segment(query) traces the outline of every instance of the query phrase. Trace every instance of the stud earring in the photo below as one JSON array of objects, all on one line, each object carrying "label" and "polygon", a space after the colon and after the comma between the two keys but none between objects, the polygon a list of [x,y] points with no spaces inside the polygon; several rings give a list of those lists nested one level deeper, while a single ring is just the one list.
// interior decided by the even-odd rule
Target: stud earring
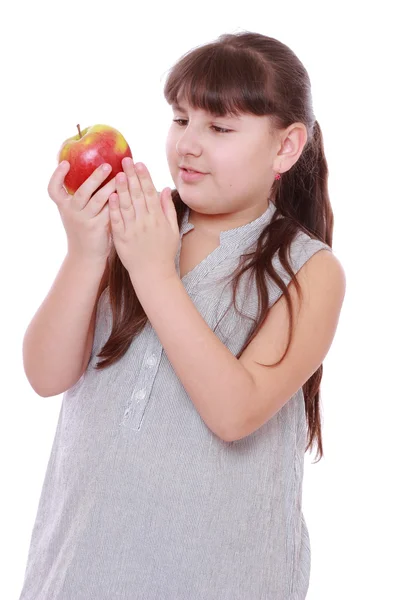
[{"label": "stud earring", "polygon": [[281,179],[281,176],[278,172],[275,176],[275,180],[277,180]]}]

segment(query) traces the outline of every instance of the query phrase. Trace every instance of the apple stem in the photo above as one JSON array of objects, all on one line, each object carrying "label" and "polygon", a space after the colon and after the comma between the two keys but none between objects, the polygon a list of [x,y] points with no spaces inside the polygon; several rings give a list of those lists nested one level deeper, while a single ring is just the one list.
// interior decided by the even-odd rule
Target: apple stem
[{"label": "apple stem", "polygon": [[78,124],[77,126],[80,138],[82,138],[81,130],[80,129],[80,125]]}]

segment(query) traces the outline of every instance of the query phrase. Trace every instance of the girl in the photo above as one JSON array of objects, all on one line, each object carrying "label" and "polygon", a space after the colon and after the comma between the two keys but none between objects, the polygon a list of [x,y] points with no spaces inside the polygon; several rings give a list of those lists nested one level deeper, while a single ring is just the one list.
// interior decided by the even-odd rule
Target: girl
[{"label": "girl", "polygon": [[345,274],[332,249],[333,216],[327,188],[327,169],[320,127],[313,113],[309,77],[303,65],[286,45],[258,33],[228,34],[183,56],[170,72],[163,91],[174,112],[165,150],[175,189],[156,192],[147,167],[124,158],[122,173],[98,190],[107,175],[99,167],[71,198],[62,186],[69,165],[59,164],[47,189],[59,209],[68,238],[68,253],[51,291],[31,323],[24,338],[24,367],[31,385],[41,397],[64,393],[57,429],[37,513],[20,600],[304,600],[310,577],[310,542],[302,510],[303,453],[315,443],[323,456],[319,407],[322,365],[336,330],[345,291]]}]

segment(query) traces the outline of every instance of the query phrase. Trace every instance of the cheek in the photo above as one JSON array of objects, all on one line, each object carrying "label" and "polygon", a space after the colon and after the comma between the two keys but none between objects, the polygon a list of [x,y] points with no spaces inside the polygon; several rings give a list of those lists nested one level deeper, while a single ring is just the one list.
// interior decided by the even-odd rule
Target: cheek
[{"label": "cheek", "polygon": [[225,159],[219,160],[218,164],[217,169],[221,183],[222,184],[234,187],[240,187],[243,183],[244,175],[246,171],[242,161],[237,156],[233,155]]},{"label": "cheek", "polygon": [[176,142],[173,137],[171,133],[169,132],[166,139],[165,148],[166,154],[168,161],[169,162],[178,158],[176,150]]},{"label": "cheek", "polygon": [[215,158],[217,163],[220,167],[221,171],[229,176],[233,176],[235,177],[239,176],[244,166],[248,161],[247,159],[243,159],[243,155],[240,150],[236,151],[231,151],[227,152],[228,148],[224,148],[221,152],[216,154]]},{"label": "cheek", "polygon": [[260,175],[259,166],[253,162],[243,158],[238,159],[237,156],[232,158],[220,173],[219,176],[219,180],[220,186],[224,188],[228,193],[231,193],[238,197],[247,196],[248,193],[258,187],[258,182]]}]

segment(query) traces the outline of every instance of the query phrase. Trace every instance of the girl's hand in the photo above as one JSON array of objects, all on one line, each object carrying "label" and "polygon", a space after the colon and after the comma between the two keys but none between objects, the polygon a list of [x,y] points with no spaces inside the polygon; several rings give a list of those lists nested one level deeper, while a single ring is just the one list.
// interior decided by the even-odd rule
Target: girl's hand
[{"label": "girl's hand", "polygon": [[159,195],[153,184],[151,177],[146,167],[140,163],[134,164],[131,158],[125,157],[122,162],[124,172],[117,174],[116,179],[117,193],[112,193],[109,199],[111,228],[114,244],[117,252],[122,263],[128,271],[133,284],[138,283],[145,279],[152,282],[156,285],[160,278],[167,278],[177,275],[175,264],[175,258],[179,247],[180,235],[175,207],[172,200],[170,188],[165,188]]},{"label": "girl's hand", "polygon": [[[99,187],[109,175],[111,168],[107,163],[99,166],[93,172],[73,195],[68,194],[63,186],[65,177],[71,165],[67,161],[63,161],[55,170],[48,185],[48,194],[55,203],[58,209],[67,235],[68,253],[77,257],[102,262],[106,261],[112,246],[108,199],[111,193],[116,190],[116,183],[114,178],[104,186],[96,192]],[[103,166],[109,166],[108,170],[104,171]]]}]

